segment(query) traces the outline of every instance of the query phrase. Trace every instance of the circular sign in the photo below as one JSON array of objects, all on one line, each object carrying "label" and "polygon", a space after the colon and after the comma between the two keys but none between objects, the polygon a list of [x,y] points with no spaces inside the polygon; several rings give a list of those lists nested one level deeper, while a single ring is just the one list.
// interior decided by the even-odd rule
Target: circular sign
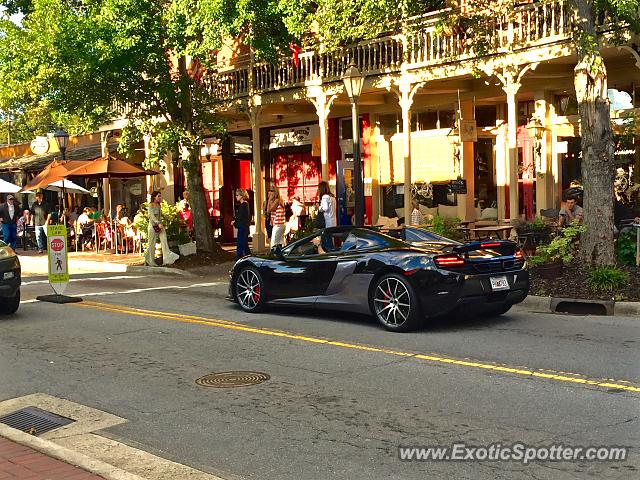
[{"label": "circular sign", "polygon": [[30,146],[32,153],[37,155],[44,154],[48,152],[50,147],[48,138],[43,136],[39,136],[32,140]]},{"label": "circular sign", "polygon": [[56,252],[58,252],[64,249],[64,241],[58,238],[52,240],[50,245],[52,250]]},{"label": "circular sign", "polygon": [[134,183],[136,184],[132,184],[129,188],[130,193],[135,196],[138,196],[142,194],[142,185],[139,183]]}]

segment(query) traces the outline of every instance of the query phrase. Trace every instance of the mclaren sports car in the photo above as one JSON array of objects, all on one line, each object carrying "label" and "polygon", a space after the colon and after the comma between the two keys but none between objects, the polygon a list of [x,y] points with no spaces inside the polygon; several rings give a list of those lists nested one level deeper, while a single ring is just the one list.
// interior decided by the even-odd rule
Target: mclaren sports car
[{"label": "mclaren sports car", "polygon": [[332,309],[373,315],[388,330],[402,332],[417,328],[426,318],[443,315],[463,309],[465,313],[499,315],[508,311],[513,305],[523,301],[528,294],[529,276],[525,257],[516,243],[505,240],[476,241],[463,244],[415,227],[406,227],[388,234],[370,228],[356,227],[335,227],[324,229],[281,248],[277,247],[266,254],[247,256],[237,261],[230,273],[229,298],[247,312],[258,312],[271,305],[291,305],[309,308]]}]

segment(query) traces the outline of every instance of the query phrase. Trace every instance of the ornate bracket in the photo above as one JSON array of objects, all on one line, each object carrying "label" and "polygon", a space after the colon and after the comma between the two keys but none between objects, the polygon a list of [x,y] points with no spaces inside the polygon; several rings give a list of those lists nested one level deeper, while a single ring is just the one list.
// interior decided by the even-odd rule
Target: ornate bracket
[{"label": "ornate bracket", "polygon": [[523,66],[517,65],[508,65],[495,68],[488,66],[478,67],[489,76],[494,76],[498,78],[502,84],[502,89],[509,95],[515,95],[521,87],[521,81],[525,73],[526,73],[530,70],[535,70],[538,66],[540,62],[535,62]]}]

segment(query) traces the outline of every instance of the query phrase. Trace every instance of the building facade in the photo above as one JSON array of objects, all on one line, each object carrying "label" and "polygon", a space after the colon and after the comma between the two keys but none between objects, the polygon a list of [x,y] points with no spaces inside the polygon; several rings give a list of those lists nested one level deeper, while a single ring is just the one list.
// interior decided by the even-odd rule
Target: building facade
[{"label": "building facade", "polygon": [[[441,29],[437,21],[450,10],[410,20],[405,31],[363,42],[335,52],[308,51],[274,64],[253,63],[246,54],[223,64],[205,80],[221,116],[227,117],[230,136],[250,139],[252,193],[256,209],[256,244],[264,245],[260,207],[267,183],[276,183],[286,200],[295,197],[313,203],[313,191],[319,180],[326,179],[334,186],[345,178],[348,188],[352,155],[351,107],[341,78],[348,65],[354,62],[366,79],[359,102],[367,220],[376,225],[379,216],[409,217],[412,197],[432,212],[472,220],[479,216],[481,207],[496,207],[498,219],[531,218],[542,210],[559,206],[563,193],[573,181],[580,181],[580,128],[573,82],[576,53],[571,40],[571,14],[568,0],[527,2],[510,13],[493,17],[486,52],[477,52],[472,37],[462,29]],[[629,36],[624,46],[602,45],[612,95],[624,101],[612,104],[612,117],[622,117],[640,106],[640,58],[637,39]],[[606,43],[607,33],[621,28],[619,24],[602,19],[600,28]],[[638,147],[619,161],[632,170]],[[247,184],[225,175],[225,187],[235,188]],[[225,148],[222,155],[233,156],[231,148]]]}]

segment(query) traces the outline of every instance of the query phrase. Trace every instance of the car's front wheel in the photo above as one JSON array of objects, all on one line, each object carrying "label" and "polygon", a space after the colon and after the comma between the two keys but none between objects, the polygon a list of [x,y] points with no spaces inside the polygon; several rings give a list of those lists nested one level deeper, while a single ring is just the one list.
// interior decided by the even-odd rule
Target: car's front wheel
[{"label": "car's front wheel", "polygon": [[265,301],[264,288],[264,283],[260,274],[254,267],[244,267],[238,274],[235,281],[235,298],[242,309],[248,312],[258,312],[263,310]]},{"label": "car's front wheel", "polygon": [[421,312],[417,296],[411,284],[404,278],[400,275],[393,273],[382,276],[376,283],[372,295],[372,310],[377,319],[386,329],[396,332],[405,332],[415,329],[419,324],[421,320]]},{"label": "car's front wheel", "polygon": [[15,313],[18,309],[20,304],[20,289],[18,288],[15,295],[12,297],[6,298],[2,298],[2,301],[0,303],[0,313],[5,314],[11,314]]}]

